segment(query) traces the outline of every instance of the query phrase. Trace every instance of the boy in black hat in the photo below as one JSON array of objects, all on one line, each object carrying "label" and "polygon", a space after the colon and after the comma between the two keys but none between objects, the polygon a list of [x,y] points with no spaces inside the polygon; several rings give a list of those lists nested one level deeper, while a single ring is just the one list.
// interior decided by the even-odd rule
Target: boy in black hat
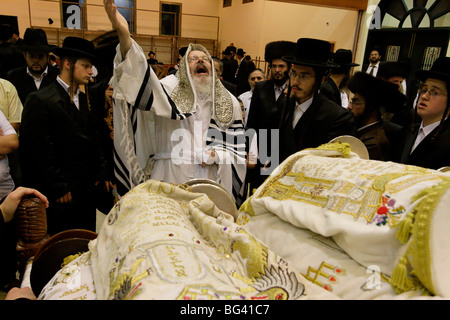
[{"label": "boy in black hat", "polygon": [[350,77],[350,72],[352,67],[359,66],[359,64],[353,63],[353,56],[351,50],[342,49],[338,49],[333,55],[331,61],[339,65],[339,68],[332,68],[330,75],[324,82],[321,87],[320,93],[329,99],[344,107],[343,102],[342,95],[347,93],[343,92],[344,87],[345,88]]},{"label": "boy in black hat", "polygon": [[450,123],[448,119],[450,106],[448,97],[450,85],[450,57],[441,57],[436,60],[430,70],[420,70],[416,72],[416,77],[423,83],[418,92],[418,100],[415,109],[416,115],[421,118],[420,126],[407,136],[401,160],[402,163],[434,169],[450,166]]},{"label": "boy in black hat", "polygon": [[329,42],[316,39],[301,38],[297,42],[294,56],[283,57],[283,60],[293,64],[290,73],[289,91],[293,94],[288,95],[288,101],[284,112],[283,121],[280,131],[280,162],[293,154],[306,148],[315,148],[341,135],[354,135],[356,128],[352,114],[346,109],[320,95],[319,90],[330,68],[339,67],[329,61],[331,46]]},{"label": "boy in black hat", "polygon": [[97,60],[94,54],[94,45],[90,41],[75,37],[65,37],[62,48],[56,48],[52,51],[61,58],[61,72],[54,83],[43,89],[30,94],[24,107],[20,139],[20,150],[24,183],[43,192],[52,204],[47,211],[48,232],[52,234],[69,229],[86,229],[95,231],[96,221],[96,207],[94,193],[97,184],[107,188],[111,186],[106,160],[99,142],[99,135],[93,115],[90,110],[86,94],[82,90],[90,81],[92,74],[92,62]]},{"label": "boy in black hat", "polygon": [[48,45],[47,38],[45,31],[41,29],[34,29],[28,28],[25,33],[22,45],[23,55],[27,65],[9,71],[7,75],[8,80],[16,87],[22,104],[24,104],[29,93],[36,91],[47,86],[55,81],[59,72],[58,68],[50,66],[49,60],[50,46]]}]

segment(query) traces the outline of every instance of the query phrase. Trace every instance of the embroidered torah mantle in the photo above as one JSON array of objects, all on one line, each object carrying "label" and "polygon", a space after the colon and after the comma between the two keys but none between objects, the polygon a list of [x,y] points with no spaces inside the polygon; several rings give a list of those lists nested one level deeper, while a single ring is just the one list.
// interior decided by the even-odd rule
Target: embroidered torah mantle
[{"label": "embroidered torah mantle", "polygon": [[241,207],[237,223],[243,225],[254,216],[269,212],[276,215],[281,219],[299,228],[303,228],[326,237],[330,237],[351,257],[365,267],[376,266],[389,278],[389,282],[398,293],[414,290],[423,290],[430,294],[445,297],[450,297],[450,252],[448,248],[450,244],[450,178],[448,174],[433,170],[389,162],[362,160],[354,153],[344,149],[338,150],[330,143],[315,149],[306,149],[287,158]]},{"label": "embroidered torah mantle", "polygon": [[119,201],[107,216],[97,238],[90,243],[90,247],[93,277],[96,289],[97,299],[239,299],[337,299],[334,295],[308,281],[299,273],[290,269],[287,263],[265,246],[258,240],[235,223],[232,216],[219,210],[207,195],[200,193],[194,193],[181,186],[150,180],[134,188]]}]

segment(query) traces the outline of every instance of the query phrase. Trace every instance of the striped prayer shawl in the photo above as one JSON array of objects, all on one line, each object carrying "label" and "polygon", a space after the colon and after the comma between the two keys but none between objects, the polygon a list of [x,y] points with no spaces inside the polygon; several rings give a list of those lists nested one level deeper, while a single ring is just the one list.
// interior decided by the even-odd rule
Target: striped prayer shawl
[{"label": "striped prayer shawl", "polygon": [[[183,120],[193,114],[189,112],[181,112],[169,94],[179,85],[179,79],[173,76],[168,76],[160,81],[146,61],[142,49],[134,42],[132,47],[127,54],[127,59],[121,61],[120,52],[116,57],[116,64],[115,73],[111,81],[114,91],[114,126],[115,130],[114,145],[114,170],[117,181],[119,193],[123,194],[151,177],[151,172],[146,172],[148,159],[159,152],[155,150],[152,136],[159,134],[150,127],[156,115],[175,120]],[[230,97],[233,119],[229,124],[218,123],[214,117],[211,118],[206,141],[207,146],[213,148],[219,154],[218,173],[222,185],[227,186],[237,204],[241,203],[240,194],[246,171],[246,148],[245,135],[239,103],[227,90],[226,92]],[[222,87],[217,90],[226,90]],[[182,183],[187,181],[178,181]]]}]

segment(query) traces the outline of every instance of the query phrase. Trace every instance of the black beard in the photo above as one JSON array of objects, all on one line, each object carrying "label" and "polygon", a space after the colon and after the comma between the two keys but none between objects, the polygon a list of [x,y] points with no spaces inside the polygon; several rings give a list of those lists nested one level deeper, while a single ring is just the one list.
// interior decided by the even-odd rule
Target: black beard
[{"label": "black beard", "polygon": [[288,79],[288,77],[284,77],[281,79],[273,79],[275,85],[279,87],[280,87],[284,85]]}]

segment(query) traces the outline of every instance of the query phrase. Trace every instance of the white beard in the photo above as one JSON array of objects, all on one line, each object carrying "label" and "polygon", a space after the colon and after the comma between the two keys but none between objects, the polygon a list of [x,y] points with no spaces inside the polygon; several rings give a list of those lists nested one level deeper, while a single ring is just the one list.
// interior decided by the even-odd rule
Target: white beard
[{"label": "white beard", "polygon": [[208,101],[212,99],[212,76],[204,78],[194,77],[193,80],[193,87],[199,100],[204,102]]}]

